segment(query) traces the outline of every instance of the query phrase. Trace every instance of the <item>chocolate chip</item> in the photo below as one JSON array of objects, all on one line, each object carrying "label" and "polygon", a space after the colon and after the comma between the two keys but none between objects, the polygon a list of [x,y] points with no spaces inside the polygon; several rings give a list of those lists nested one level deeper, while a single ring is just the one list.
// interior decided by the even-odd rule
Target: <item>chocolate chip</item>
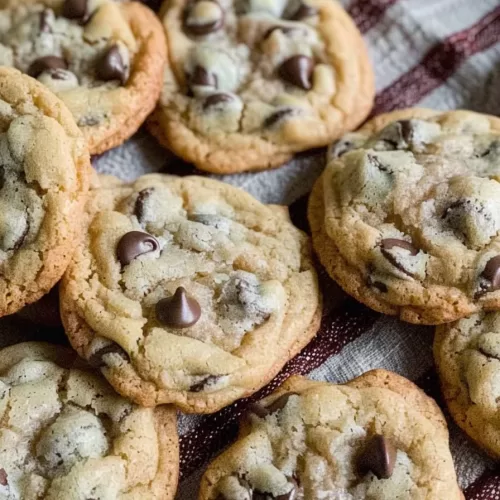
[{"label": "chocolate chip", "polygon": [[28,74],[33,77],[36,78],[42,73],[47,70],[62,69],[67,69],[68,67],[67,63],[63,58],[55,56],[46,56],[36,60],[32,63],[28,69]]},{"label": "chocolate chip", "polygon": [[62,16],[68,19],[77,20],[84,22],[88,19],[88,0],[65,0],[62,9]]},{"label": "chocolate chip", "polygon": [[400,120],[398,123],[400,124],[402,137],[407,144],[411,144],[413,142],[414,132],[414,128],[413,124],[411,120]]},{"label": "chocolate chip", "polygon": [[500,289],[500,255],[497,255],[489,260],[486,265],[481,275],[486,280],[491,284],[488,290],[490,292]]},{"label": "chocolate chip", "polygon": [[310,5],[301,2],[298,8],[290,18],[291,20],[298,21],[302,20],[306,18],[314,16],[318,14],[318,9]]},{"label": "chocolate chip", "polygon": [[390,440],[379,434],[375,434],[368,441],[358,459],[358,467],[361,474],[364,474],[370,471],[379,479],[386,479],[390,478],[393,472],[396,460],[397,450]]},{"label": "chocolate chip", "polygon": [[292,489],[287,493],[281,495],[275,496],[269,493],[263,493],[258,491],[254,491],[252,496],[252,500],[296,500],[298,497],[298,488],[296,483],[292,485]]},{"label": "chocolate chip", "polygon": [[197,323],[201,315],[201,308],[198,302],[193,298],[189,296],[183,287],[178,287],[173,296],[160,300],[156,306],[156,315],[159,322],[169,327],[181,329],[190,327]]},{"label": "chocolate chip", "polygon": [[122,266],[125,266],[141,255],[153,252],[159,249],[159,242],[155,237],[147,233],[136,231],[132,231],[125,234],[120,240],[117,246],[116,254],[118,259]]},{"label": "chocolate chip", "polygon": [[295,55],[284,61],[280,66],[278,70],[279,76],[284,80],[292,84],[305,90],[309,90],[312,86],[311,79],[314,68],[314,62],[312,58],[302,55]]},{"label": "chocolate chip", "polygon": [[106,81],[119,80],[123,86],[128,78],[128,70],[117,45],[113,45],[102,56],[97,63],[96,69],[97,77],[101,80]]},{"label": "chocolate chip", "polygon": [[411,256],[415,256],[418,254],[418,250],[410,243],[404,240],[392,238],[381,240],[381,251],[384,257],[394,266],[407,274],[409,274],[408,272],[394,256],[389,252],[394,248],[400,248],[404,250],[408,251]]},{"label": "chocolate chip", "polygon": [[114,354],[118,355],[125,360],[129,360],[129,357],[126,352],[122,347],[115,343],[111,343],[103,347],[95,352],[89,357],[88,362],[91,366],[98,369],[107,366],[107,365],[103,358],[109,354]]},{"label": "chocolate chip", "polygon": [[145,215],[145,205],[148,199],[152,194],[154,192],[154,188],[150,187],[143,190],[139,192],[135,205],[134,209],[134,213],[136,216],[139,222],[143,222]]},{"label": "chocolate chip", "polygon": [[47,9],[45,9],[40,13],[39,28],[40,32],[43,33],[51,33],[52,31],[49,21],[51,16],[51,10]]},{"label": "chocolate chip", "polygon": [[268,406],[264,406],[258,402],[254,402],[249,405],[247,409],[250,413],[254,413],[256,415],[261,418],[265,418],[265,417],[283,409],[288,402],[289,398],[293,395],[297,395],[297,392],[289,392],[284,394],[279,397]]},{"label": "chocolate chip", "polygon": [[382,282],[378,281],[374,281],[371,279],[369,279],[369,285],[375,288],[382,293],[386,293],[388,292],[388,288],[387,285]]},{"label": "chocolate chip", "polygon": [[234,101],[234,97],[229,94],[223,93],[219,93],[210,95],[206,98],[203,104],[203,111],[213,107],[226,103]]},{"label": "chocolate chip", "polygon": [[217,88],[218,84],[217,76],[213,73],[209,73],[206,69],[199,65],[195,67],[193,72],[190,78],[190,86],[209,86]]},{"label": "chocolate chip", "polygon": [[[185,18],[184,23],[184,30],[188,33],[195,36],[203,36],[220,30],[224,25],[224,12],[217,2],[206,2],[199,2],[195,3],[190,12]],[[215,18],[216,19],[199,22],[195,22],[197,17],[196,13],[193,13],[193,9],[202,8],[202,5],[211,4],[212,8],[217,9],[217,14]]]},{"label": "chocolate chip", "polygon": [[204,390],[207,385],[216,381],[220,378],[216,376],[211,375],[206,377],[206,378],[190,387],[190,391],[193,392],[200,392]]},{"label": "chocolate chip", "polygon": [[264,121],[263,126],[266,128],[271,128],[273,127],[283,120],[289,118],[297,112],[292,108],[285,108],[279,110],[267,117]]},{"label": "chocolate chip", "polygon": [[0,468],[0,485],[5,486],[9,485],[8,484],[8,479],[7,481],[8,476],[5,470],[6,469]]}]

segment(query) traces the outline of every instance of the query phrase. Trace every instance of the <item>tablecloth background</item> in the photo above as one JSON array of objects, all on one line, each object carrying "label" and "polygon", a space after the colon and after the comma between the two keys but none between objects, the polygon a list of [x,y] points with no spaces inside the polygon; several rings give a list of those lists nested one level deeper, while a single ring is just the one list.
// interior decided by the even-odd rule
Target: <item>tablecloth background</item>
[{"label": "tablecloth background", "polygon": [[[500,115],[500,0],[343,0],[343,4],[357,23],[367,42],[376,74],[377,94],[373,114],[410,106],[421,106],[444,110],[462,108]],[[325,302],[325,309],[321,329],[315,340],[296,358],[288,363],[276,380],[254,397],[265,395],[292,373],[306,374],[314,379],[343,382],[371,369],[381,367],[395,371],[414,381],[441,404],[438,383],[432,360],[432,328],[413,326],[373,312],[344,295],[319,267]],[[241,401],[212,416],[179,416],[179,430],[181,437],[181,478],[178,500],[195,500],[201,473],[208,460],[231,442],[237,432],[237,418],[248,402]],[[281,169],[253,174],[211,176],[243,188],[263,202],[289,205],[293,221],[307,231],[305,212],[308,192],[323,168],[324,151],[314,151],[299,156]],[[199,173],[158,146],[145,130],[141,131],[124,145],[93,160],[98,171],[114,174],[127,181],[148,172]],[[468,500],[500,500],[500,468],[469,441],[450,420],[450,442],[460,483]],[[64,343],[63,332],[36,327],[17,317],[10,317],[0,320],[0,347],[22,340],[42,338]],[[160,2],[145,0],[154,7]]]}]

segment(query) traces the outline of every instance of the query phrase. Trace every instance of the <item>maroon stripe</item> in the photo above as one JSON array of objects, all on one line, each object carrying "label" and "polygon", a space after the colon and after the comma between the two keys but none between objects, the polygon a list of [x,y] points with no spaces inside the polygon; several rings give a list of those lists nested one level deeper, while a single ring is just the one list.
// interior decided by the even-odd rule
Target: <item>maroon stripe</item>
[{"label": "maroon stripe", "polygon": [[468,487],[464,492],[465,496],[467,500],[498,500],[500,497],[500,471],[498,470],[494,472],[490,471],[485,473]]},{"label": "maroon stripe", "polygon": [[362,306],[351,299],[342,298],[334,282],[323,273],[321,280],[326,304],[325,311],[319,333],[311,343],[296,357],[288,362],[278,376],[267,386],[250,398],[239,401],[215,414],[205,416],[195,429],[180,438],[181,477],[186,478],[236,437],[238,426],[238,419],[250,402],[266,396],[293,374],[300,374],[305,375],[322,364],[331,356],[340,352],[342,348],[354,340],[371,327],[378,315]]},{"label": "maroon stripe", "polygon": [[399,0],[354,0],[348,8],[347,11],[353,19],[362,33],[366,33],[368,31],[376,24],[377,24],[387,9]]},{"label": "maroon stripe", "polygon": [[499,42],[500,24],[500,7],[497,7],[468,29],[456,33],[431,48],[420,62],[411,70],[403,75],[392,84],[377,95],[372,115],[412,106],[419,102],[422,98],[438,87],[452,75],[470,56],[487,49]]}]

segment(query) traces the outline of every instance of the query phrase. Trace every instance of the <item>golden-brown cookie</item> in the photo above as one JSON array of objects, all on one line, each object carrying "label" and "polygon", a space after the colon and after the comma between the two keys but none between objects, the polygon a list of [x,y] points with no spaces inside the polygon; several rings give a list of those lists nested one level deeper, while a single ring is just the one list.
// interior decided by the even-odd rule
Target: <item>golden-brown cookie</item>
[{"label": "golden-brown cookie", "polygon": [[361,35],[352,20],[339,3],[331,0],[205,0],[197,2],[174,0],[164,2],[161,15],[167,36],[169,57],[162,94],[158,107],[149,122],[150,128],[161,143],[200,169],[216,173],[231,173],[277,167],[287,161],[297,152],[324,145],[360,124],[371,110],[374,94],[373,72]]},{"label": "golden-brown cookie", "polygon": [[463,496],[458,486],[449,446],[446,422],[436,403],[408,380],[386,370],[373,370],[343,385],[312,381],[299,377],[292,377],[276,392],[261,402],[253,405],[237,442],[212,462],[202,479],[199,500],[283,499],[366,498],[377,500],[397,499],[462,500]]},{"label": "golden-brown cookie", "polygon": [[81,234],[82,210],[88,188],[90,173],[89,155],[83,138],[70,113],[61,101],[38,82],[14,69],[1,67],[0,72],[0,160],[2,167],[0,183],[0,316],[14,313],[25,305],[36,301],[57,283],[69,263],[74,246]]},{"label": "golden-brown cookie", "polygon": [[163,79],[163,69],[166,58],[166,45],[161,23],[150,9],[138,2],[117,2],[109,0],[0,0],[0,64],[15,67],[37,78],[59,97],[69,108],[87,140],[91,154],[97,154],[119,145],[134,134],[157,103]]},{"label": "golden-brown cookie", "polygon": [[76,251],[60,287],[62,319],[70,341],[79,354],[99,367],[117,391],[143,405],[174,403],[187,412],[207,413],[216,411],[238,399],[251,394],[271,380],[289,359],[296,355],[314,336],[319,328],[321,304],[317,278],[313,265],[309,239],[292,225],[285,210],[262,204],[243,191],[227,184],[205,178],[146,175],[129,185],[104,177],[102,188],[93,192],[88,207],[88,229]]},{"label": "golden-brown cookie", "polygon": [[141,408],[118,396],[104,380],[91,371],[89,367],[76,359],[76,353],[62,347],[40,343],[23,343],[0,350],[0,497],[15,500],[39,499],[50,500],[108,499],[139,500],[174,500],[177,484],[179,456],[175,409],[165,406],[154,409]]},{"label": "golden-brown cookie", "polygon": [[377,311],[398,316],[412,323],[437,324],[455,320],[480,310],[500,309],[500,283],[498,276],[500,266],[500,118],[463,111],[442,112],[418,109],[408,109],[376,117],[356,133],[349,134],[329,148],[327,169],[315,186],[310,198],[309,215],[315,249],[328,272],[348,293]]}]

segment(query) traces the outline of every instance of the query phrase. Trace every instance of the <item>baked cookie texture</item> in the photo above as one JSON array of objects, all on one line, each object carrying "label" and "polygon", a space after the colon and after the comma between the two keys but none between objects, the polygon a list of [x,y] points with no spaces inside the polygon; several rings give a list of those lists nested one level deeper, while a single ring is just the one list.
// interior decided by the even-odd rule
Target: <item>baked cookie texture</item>
[{"label": "baked cookie texture", "polygon": [[500,457],[500,431],[498,403],[499,391],[497,382],[500,371],[500,313],[495,312],[489,313],[481,312],[447,325],[441,325],[437,328],[434,345],[434,354],[444,396],[451,414],[458,425],[482,448],[495,458]]},{"label": "baked cookie texture", "polygon": [[69,262],[74,245],[81,233],[82,211],[87,191],[90,174],[90,161],[84,140],[71,115],[63,103],[41,84],[13,69],[1,67],[0,72],[0,161],[2,165],[0,188],[0,316],[12,314],[27,304],[34,302],[50,290],[61,277]]},{"label": "baked cookie texture", "polygon": [[156,111],[149,120],[150,129],[162,144],[200,169],[216,173],[232,173],[277,167],[287,161],[297,152],[324,145],[360,124],[367,116],[374,98],[374,81],[372,69],[361,35],[352,20],[339,3],[329,0],[233,0],[203,1],[169,0],[164,3],[160,14],[167,36],[169,59],[166,69],[162,94]]},{"label": "baked cookie texture", "polygon": [[358,132],[346,136],[330,148],[325,172],[314,187],[309,203],[309,216],[315,249],[330,275],[350,294],[373,309],[413,323],[438,324],[452,321],[482,310],[500,309],[500,119],[467,111],[442,112],[420,109],[408,109],[380,116],[369,122]]},{"label": "baked cookie texture", "polygon": [[400,376],[384,370],[373,370],[343,385],[312,381],[299,377],[292,377],[279,390],[250,409],[238,441],[211,463],[202,479],[199,500],[301,499],[316,500],[330,498],[353,500],[369,499],[382,500],[397,498],[403,500],[464,499],[459,489],[448,444],[448,433],[444,417],[436,404],[411,382]]},{"label": "baked cookie texture", "polygon": [[38,79],[60,98],[69,108],[87,140],[91,154],[97,154],[119,145],[135,133],[155,106],[161,90],[166,53],[165,39],[161,23],[151,10],[138,2],[119,2],[111,0],[0,0],[0,64],[14,67]]},{"label": "baked cookie texture", "polygon": [[174,499],[177,483],[179,457],[175,410],[165,406],[155,409],[141,408],[118,396],[104,380],[90,371],[83,361],[77,362],[75,353],[62,347],[40,343],[23,343],[0,350],[0,497],[12,500],[76,500],[84,498],[131,500],[148,499]]},{"label": "baked cookie texture", "polygon": [[118,392],[145,406],[174,403],[186,412],[210,413],[262,387],[313,338],[319,327],[321,308],[317,278],[312,262],[309,239],[292,225],[284,208],[263,205],[242,190],[220,182],[200,177],[178,177],[154,174],[145,176],[130,184],[123,184],[115,178],[102,178],[103,187],[93,192],[87,207],[88,229],[73,258],[60,287],[62,320],[73,347],[85,358],[98,367]]}]

